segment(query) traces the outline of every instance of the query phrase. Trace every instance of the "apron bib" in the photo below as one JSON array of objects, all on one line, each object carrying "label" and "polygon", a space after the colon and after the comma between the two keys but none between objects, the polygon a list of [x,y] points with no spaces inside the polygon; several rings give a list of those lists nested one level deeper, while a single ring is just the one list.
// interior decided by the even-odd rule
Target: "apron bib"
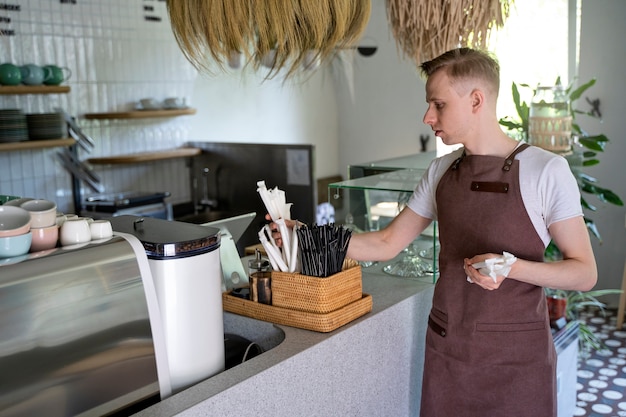
[{"label": "apron bib", "polygon": [[555,354],[543,288],[507,278],[497,290],[489,291],[467,281],[462,261],[477,254],[509,252],[520,258],[535,261],[543,261],[544,246],[526,211],[519,188],[519,162],[513,158],[529,145],[523,143],[508,158],[464,154],[454,162],[441,179],[436,192],[440,240],[440,277],[436,284],[427,334],[421,412],[421,417],[545,417],[556,416]]}]

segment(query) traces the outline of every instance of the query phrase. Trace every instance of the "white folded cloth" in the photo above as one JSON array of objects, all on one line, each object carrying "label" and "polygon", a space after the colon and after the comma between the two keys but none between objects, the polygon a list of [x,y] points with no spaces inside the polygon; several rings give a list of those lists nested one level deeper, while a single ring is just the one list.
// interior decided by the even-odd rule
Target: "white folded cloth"
[{"label": "white folded cloth", "polygon": [[[481,274],[490,276],[495,283],[498,275],[507,277],[511,269],[511,265],[518,259],[513,254],[503,251],[503,256],[486,259],[485,261],[472,264],[474,268],[478,269]],[[467,276],[468,282],[472,282],[471,279]]]}]

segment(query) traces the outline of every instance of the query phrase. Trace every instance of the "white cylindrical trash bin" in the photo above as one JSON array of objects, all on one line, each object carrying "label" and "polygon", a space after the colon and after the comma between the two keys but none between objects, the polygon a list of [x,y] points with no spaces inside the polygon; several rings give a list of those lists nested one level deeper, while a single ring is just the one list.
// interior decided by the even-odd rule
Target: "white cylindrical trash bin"
[{"label": "white cylindrical trash bin", "polygon": [[220,261],[220,231],[216,228],[166,220],[133,216],[119,216],[112,219],[114,230],[135,235],[142,243],[145,248],[156,290],[165,338],[172,393],[178,392],[225,369],[225,360],[222,297],[221,293],[222,273]]}]

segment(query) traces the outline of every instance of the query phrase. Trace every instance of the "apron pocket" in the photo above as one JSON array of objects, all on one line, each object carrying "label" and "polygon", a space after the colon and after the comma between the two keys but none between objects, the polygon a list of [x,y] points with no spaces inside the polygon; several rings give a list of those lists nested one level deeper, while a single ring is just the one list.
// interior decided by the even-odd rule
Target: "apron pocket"
[{"label": "apron pocket", "polygon": [[447,319],[447,315],[440,311],[433,308],[429,316],[428,320],[428,324],[429,328],[433,330],[437,334],[442,337],[446,336]]},{"label": "apron pocket", "polygon": [[442,337],[446,337],[446,332],[445,328],[440,325],[433,320],[432,317],[429,317],[428,322],[428,326],[436,333]]},{"label": "apron pocket", "polygon": [[476,323],[474,335],[471,343],[472,361],[487,366],[550,366],[553,356],[554,346],[549,328],[545,321],[533,321],[535,322],[515,323]]},{"label": "apron pocket", "polygon": [[475,326],[477,332],[516,332],[531,331],[542,330],[546,328],[546,324],[545,321],[536,321],[538,322],[518,323],[476,323],[476,328]]}]

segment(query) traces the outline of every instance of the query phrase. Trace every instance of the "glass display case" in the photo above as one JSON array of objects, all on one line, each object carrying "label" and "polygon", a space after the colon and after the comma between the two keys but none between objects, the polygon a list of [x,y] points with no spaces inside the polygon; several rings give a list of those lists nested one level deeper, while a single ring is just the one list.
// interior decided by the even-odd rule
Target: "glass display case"
[{"label": "glass display case", "polygon": [[[400,169],[329,184],[328,194],[330,203],[335,211],[335,219],[336,223],[352,229],[354,233],[377,230],[383,228],[390,223],[397,214],[403,209],[411,196],[416,185],[424,173],[426,169],[416,168]],[[437,225],[434,221],[430,226],[393,260],[384,263],[370,262],[362,262],[362,267],[375,268],[380,268],[388,274],[401,277],[412,278],[435,282],[438,274],[438,249]]]},{"label": "glass display case", "polygon": [[393,158],[387,159],[352,165],[350,165],[348,171],[349,175],[349,179],[353,179],[401,169],[418,169],[427,168],[431,161],[437,157],[437,151],[429,151]]}]

